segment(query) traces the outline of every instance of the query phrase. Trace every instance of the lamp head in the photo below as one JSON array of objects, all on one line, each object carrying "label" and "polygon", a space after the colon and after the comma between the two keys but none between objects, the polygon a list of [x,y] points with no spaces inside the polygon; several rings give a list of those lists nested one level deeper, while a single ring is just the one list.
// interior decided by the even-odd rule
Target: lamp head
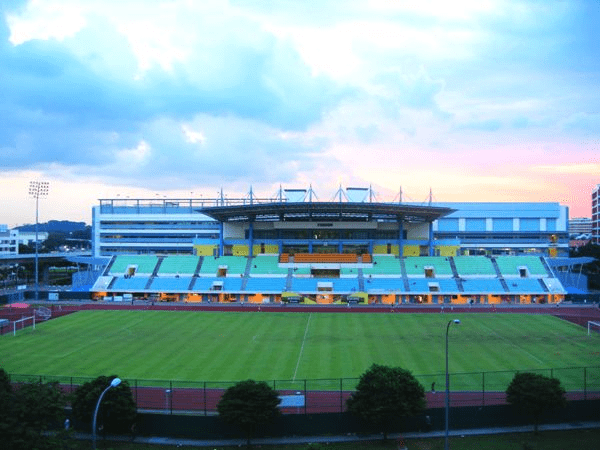
[{"label": "lamp head", "polygon": [[121,379],[117,377],[118,378],[114,378],[111,382],[110,387],[116,387],[121,383]]}]

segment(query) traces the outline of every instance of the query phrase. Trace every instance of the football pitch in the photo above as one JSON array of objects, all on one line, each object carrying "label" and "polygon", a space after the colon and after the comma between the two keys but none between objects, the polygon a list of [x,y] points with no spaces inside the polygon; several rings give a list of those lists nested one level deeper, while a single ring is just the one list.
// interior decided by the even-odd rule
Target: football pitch
[{"label": "football pitch", "polygon": [[[480,388],[481,373],[556,368],[574,368],[597,365],[600,353],[600,334],[587,335],[587,329],[551,316],[518,314],[275,313],[245,312],[85,311],[37,324],[35,331],[30,328],[0,337],[0,366],[10,374],[43,375],[54,377],[91,377],[114,374],[126,379],[190,381],[285,380],[356,378],[373,363],[403,367],[418,375],[442,375],[421,378],[428,388],[433,379],[442,388],[444,382],[446,325],[450,319],[461,319],[461,325],[452,324],[449,331],[450,373],[474,373],[455,378],[455,389]],[[560,377],[568,384],[581,385],[580,370],[572,370],[572,381],[568,369]],[[498,382],[503,385],[513,377],[500,375]]]}]

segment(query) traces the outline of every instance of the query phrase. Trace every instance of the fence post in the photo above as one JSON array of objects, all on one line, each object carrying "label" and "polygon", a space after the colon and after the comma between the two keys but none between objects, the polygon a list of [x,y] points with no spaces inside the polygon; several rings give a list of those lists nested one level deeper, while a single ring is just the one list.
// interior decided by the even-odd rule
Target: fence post
[{"label": "fence post", "polygon": [[204,404],[204,415],[207,416],[207,403],[206,386],[206,380],[203,384],[203,388]]},{"label": "fence post", "polygon": [[306,416],[307,412],[307,381],[308,380],[304,379],[304,413]]},{"label": "fence post", "polygon": [[482,406],[485,406],[485,372],[482,372]]},{"label": "fence post", "polygon": [[583,399],[586,400],[587,400],[587,367],[584,367],[583,370]]},{"label": "fence post", "polygon": [[343,411],[343,378],[340,378],[340,411],[338,412],[342,413]]}]

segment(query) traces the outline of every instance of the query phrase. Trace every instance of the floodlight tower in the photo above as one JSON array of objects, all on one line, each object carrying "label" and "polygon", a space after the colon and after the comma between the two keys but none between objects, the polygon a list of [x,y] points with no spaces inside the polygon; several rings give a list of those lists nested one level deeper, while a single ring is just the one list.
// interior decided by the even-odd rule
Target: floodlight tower
[{"label": "floodlight tower", "polygon": [[39,199],[48,196],[49,182],[37,181],[30,181],[29,188],[29,195],[36,200],[36,210],[35,233],[35,300],[39,301],[39,253],[38,246],[39,248],[38,236],[39,214]]}]

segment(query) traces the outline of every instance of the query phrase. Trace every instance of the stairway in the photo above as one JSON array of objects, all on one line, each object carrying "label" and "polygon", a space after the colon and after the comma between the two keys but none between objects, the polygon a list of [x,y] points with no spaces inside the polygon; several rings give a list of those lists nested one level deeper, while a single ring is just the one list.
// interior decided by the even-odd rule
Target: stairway
[{"label": "stairway", "polygon": [[247,262],[242,281],[241,288],[242,291],[245,291],[252,266],[252,256],[248,256]]},{"label": "stairway", "polygon": [[504,278],[502,274],[495,258],[491,258],[491,261],[497,276],[502,285],[505,292],[510,292],[510,289]]},{"label": "stairway", "polygon": [[400,258],[401,272],[405,291],[410,291],[410,286],[406,270],[405,262],[405,258]]},{"label": "stairway", "polygon": [[453,275],[453,277],[457,285],[459,292],[464,292],[464,287],[462,281],[463,281],[461,277],[459,276],[457,268],[454,260],[452,256],[447,259],[449,260]]},{"label": "stairway", "polygon": [[363,270],[362,268],[358,268],[357,270],[358,276],[358,287],[360,292],[366,292],[365,289],[364,279]]}]

